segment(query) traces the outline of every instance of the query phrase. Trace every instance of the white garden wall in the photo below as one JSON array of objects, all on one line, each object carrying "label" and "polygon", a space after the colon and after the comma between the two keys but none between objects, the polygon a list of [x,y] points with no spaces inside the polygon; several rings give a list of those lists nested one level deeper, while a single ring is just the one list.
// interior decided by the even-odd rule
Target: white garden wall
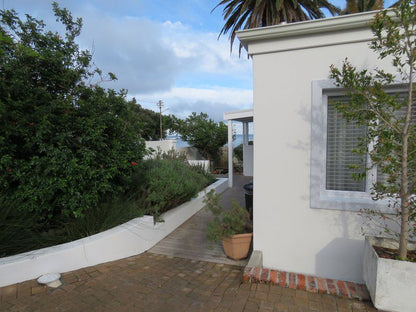
[{"label": "white garden wall", "polygon": [[196,198],[162,214],[163,222],[154,225],[153,217],[149,216],[134,219],[126,223],[98,234],[72,242],[3,258],[0,258],[0,287],[36,278],[47,273],[62,273],[139,254],[144,252],[152,247],[197,212],[204,206],[203,200],[205,193],[214,188],[218,194],[228,189],[227,179],[222,178],[198,194]]},{"label": "white garden wall", "polygon": [[148,149],[150,148],[154,150],[153,154],[152,155],[147,157],[147,158],[151,158],[153,156],[159,151],[163,153],[166,153],[172,150],[176,150],[176,148],[177,140],[173,139],[168,139],[164,140],[152,141],[147,141],[145,142],[147,150]]},{"label": "white garden wall", "polygon": [[366,13],[359,15],[354,15],[294,24],[284,25],[240,32],[238,36],[247,47],[253,60],[254,76],[254,130],[256,137],[254,152],[254,249],[262,251],[264,267],[330,278],[359,282],[363,281],[362,268],[364,240],[360,232],[361,219],[356,212],[318,209],[314,209],[310,207],[311,159],[311,83],[315,80],[328,79],[330,64],[339,66],[346,57],[353,63],[361,67],[372,67],[378,63],[377,57],[369,49],[368,44],[373,35],[366,25],[373,15]]}]

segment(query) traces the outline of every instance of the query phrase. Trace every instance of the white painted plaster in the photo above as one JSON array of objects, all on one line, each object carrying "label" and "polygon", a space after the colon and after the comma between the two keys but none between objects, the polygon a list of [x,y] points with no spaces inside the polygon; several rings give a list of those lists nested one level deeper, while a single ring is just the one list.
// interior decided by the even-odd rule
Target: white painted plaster
[{"label": "white painted plaster", "polygon": [[154,225],[153,217],[149,216],[134,219],[128,222],[103,232],[82,239],[67,243],[20,254],[8,257],[0,258],[0,287],[36,278],[42,275],[54,272],[63,273],[139,254],[144,252],[152,247],[197,212],[204,206],[203,200],[205,193],[212,189],[219,193],[224,192],[227,188],[227,179],[221,178],[201,192],[192,200],[162,214],[163,222]]},{"label": "white painted plaster", "polygon": [[203,168],[206,172],[210,172],[210,161],[208,160],[187,160],[188,163],[192,166],[199,166]]},{"label": "white painted plaster", "polygon": [[[326,31],[318,32],[297,32],[296,37],[284,36],[285,25],[269,29],[268,40],[257,38],[252,30],[249,39],[244,39],[253,60],[254,86],[254,132],[256,136],[254,151],[254,178],[255,184],[254,209],[254,249],[263,252],[263,263],[265,267],[329,278],[358,282],[363,282],[362,264],[364,245],[364,240],[361,234],[362,219],[356,212],[321,209],[312,209],[310,199],[310,183],[316,182],[311,179],[311,115],[311,82],[317,80],[328,79],[330,64],[340,66],[346,57],[359,68],[370,68],[380,64],[375,54],[370,51],[368,44],[372,37],[371,32],[361,20],[363,27],[342,29],[327,27]],[[318,24],[339,22],[336,18],[320,23],[310,23],[311,28]],[[342,17],[342,21],[356,18],[353,14],[349,17]]]},{"label": "white painted plaster", "polygon": [[146,148],[148,149],[152,149],[155,151],[150,155],[145,158],[152,158],[159,151],[163,153],[166,153],[172,150],[176,150],[176,146],[177,140],[173,139],[165,139],[167,140],[149,141],[145,141]]},{"label": "white painted plaster", "polygon": [[254,154],[253,145],[248,145],[244,144],[243,147],[243,175],[246,176],[253,176],[253,156]]},{"label": "white painted plaster", "polygon": [[[416,285],[414,280],[416,275],[416,263],[380,258],[377,254],[372,246],[392,247],[384,245],[386,241],[382,241],[373,237],[367,237],[365,241],[364,262],[364,278],[372,300],[375,307],[381,310],[399,312],[412,312],[416,311],[416,302],[415,298],[416,292]],[[415,249],[416,245],[412,244],[408,249]],[[398,247],[396,242],[393,248]],[[388,243],[392,244],[392,241],[387,240]]]}]

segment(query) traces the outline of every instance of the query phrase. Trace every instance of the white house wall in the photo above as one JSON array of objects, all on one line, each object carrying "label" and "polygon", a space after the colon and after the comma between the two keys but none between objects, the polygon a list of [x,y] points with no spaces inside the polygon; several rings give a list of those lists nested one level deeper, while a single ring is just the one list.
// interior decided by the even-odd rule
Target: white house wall
[{"label": "white house wall", "polygon": [[[377,57],[368,49],[368,42],[358,42],[364,38],[371,38],[371,31],[359,29],[346,32],[300,36],[295,38],[270,40],[259,43],[248,43],[248,49],[253,58],[254,76],[254,111],[256,140],[254,151],[254,178],[255,182],[254,199],[254,249],[263,251],[263,267],[314,275],[322,277],[362,282],[362,264],[364,241],[360,231],[362,218],[353,212],[310,208],[311,94],[311,82],[315,80],[328,79],[330,64],[341,65],[345,57],[358,66],[371,67],[377,63]],[[353,41],[347,44],[342,41]]]},{"label": "white house wall", "polygon": [[253,145],[245,145],[244,143],[243,148],[243,175],[246,176],[253,176],[253,157],[254,153],[253,149]]}]

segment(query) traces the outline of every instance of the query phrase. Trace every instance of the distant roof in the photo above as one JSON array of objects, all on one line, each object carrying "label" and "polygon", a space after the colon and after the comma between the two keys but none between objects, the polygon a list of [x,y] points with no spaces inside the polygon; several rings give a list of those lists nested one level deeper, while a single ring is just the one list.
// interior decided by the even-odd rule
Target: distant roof
[{"label": "distant roof", "polygon": [[253,116],[254,114],[253,109],[245,109],[247,110],[242,110],[224,113],[223,116],[224,120],[233,120],[243,122],[253,122]]}]

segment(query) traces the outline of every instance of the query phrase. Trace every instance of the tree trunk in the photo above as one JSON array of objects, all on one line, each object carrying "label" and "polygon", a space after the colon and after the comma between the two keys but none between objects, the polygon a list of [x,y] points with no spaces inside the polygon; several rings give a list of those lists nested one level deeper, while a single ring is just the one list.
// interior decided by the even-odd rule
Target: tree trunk
[{"label": "tree trunk", "polygon": [[[402,261],[407,259],[407,250],[409,231],[409,217],[410,197],[408,185],[408,149],[409,131],[409,127],[411,119],[411,115],[413,102],[413,83],[411,78],[409,82],[408,98],[407,109],[405,120],[403,127],[402,138],[401,180],[400,194],[401,206],[401,225],[399,245],[399,257]],[[410,72],[410,78],[413,74],[412,66],[411,65]]]}]

